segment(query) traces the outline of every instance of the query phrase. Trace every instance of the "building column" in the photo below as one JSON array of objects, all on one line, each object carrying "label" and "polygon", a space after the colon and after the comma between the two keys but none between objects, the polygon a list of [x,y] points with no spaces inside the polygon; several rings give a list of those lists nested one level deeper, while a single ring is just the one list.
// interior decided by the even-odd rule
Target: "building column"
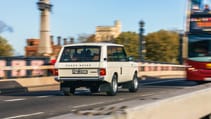
[{"label": "building column", "polygon": [[40,21],[40,40],[38,48],[38,55],[41,56],[50,56],[52,53],[52,49],[50,35],[50,28],[49,23],[50,25],[49,20],[50,22],[49,16],[52,5],[50,4],[49,0],[41,0],[37,3],[38,5],[40,12],[41,10]]}]

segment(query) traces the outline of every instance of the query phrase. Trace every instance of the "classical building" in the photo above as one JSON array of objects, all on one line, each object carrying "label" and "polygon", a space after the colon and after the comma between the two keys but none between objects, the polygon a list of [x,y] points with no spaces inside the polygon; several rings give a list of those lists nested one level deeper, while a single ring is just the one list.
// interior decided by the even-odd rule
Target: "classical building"
[{"label": "classical building", "polygon": [[[121,25],[120,21],[115,21],[114,24],[114,26],[97,26],[96,28],[96,32],[94,38],[96,42],[106,42],[110,41],[115,38],[119,36],[121,32]],[[36,39],[30,38],[32,39],[27,39],[27,46],[25,48],[25,56],[39,56],[38,49],[40,45],[39,46],[40,40],[41,39]],[[63,43],[61,43],[61,37],[57,37],[57,43],[58,44],[54,43],[53,37],[51,37],[51,44],[50,42],[53,51],[52,52],[50,55],[51,56],[57,56],[62,46],[63,45],[70,44],[74,43],[74,39],[72,38],[71,37],[69,41],[65,38],[63,39]]]},{"label": "classical building", "polygon": [[27,46],[25,48],[25,56],[36,56],[37,54],[38,47],[39,43],[39,39],[27,39]]},{"label": "classical building", "polygon": [[[25,56],[39,56],[38,49],[40,41],[40,39],[27,39],[27,46],[25,48]],[[63,45],[70,44],[71,44],[75,41],[73,40],[75,39],[71,38],[70,39],[68,42],[66,38],[63,39],[63,44],[61,42],[61,37],[58,37],[57,39],[57,43],[56,45],[53,39],[53,37],[51,37],[51,46],[53,51],[54,52],[49,55],[52,56],[57,56],[62,46]]]},{"label": "classical building", "polygon": [[97,42],[106,41],[110,41],[115,38],[119,36],[121,32],[121,25],[120,20],[119,22],[118,20],[114,22],[114,26],[97,26],[96,28],[95,39]]}]

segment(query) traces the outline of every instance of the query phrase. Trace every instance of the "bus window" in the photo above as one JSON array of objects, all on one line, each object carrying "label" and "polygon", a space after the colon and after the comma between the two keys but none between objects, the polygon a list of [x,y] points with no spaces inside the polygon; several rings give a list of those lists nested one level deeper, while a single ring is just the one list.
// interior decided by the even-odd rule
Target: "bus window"
[{"label": "bus window", "polygon": [[191,41],[190,39],[189,46],[189,57],[200,57],[207,56],[211,56],[211,54],[209,54],[209,51],[211,48],[210,46],[211,40],[206,40],[191,42]]}]

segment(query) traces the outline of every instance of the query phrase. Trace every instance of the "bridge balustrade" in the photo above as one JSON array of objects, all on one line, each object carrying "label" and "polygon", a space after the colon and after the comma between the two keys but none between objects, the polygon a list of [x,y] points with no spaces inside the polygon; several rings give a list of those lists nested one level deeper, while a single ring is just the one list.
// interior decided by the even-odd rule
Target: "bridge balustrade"
[{"label": "bridge balustrade", "polygon": [[[0,79],[4,79],[30,77],[50,76],[52,76],[53,75],[51,71],[54,71],[54,67],[53,65],[49,65],[49,59],[43,58],[0,58]],[[155,63],[139,62],[138,64],[139,73],[139,77],[155,77],[173,75],[179,75],[184,76],[185,66],[183,65],[163,64]]]},{"label": "bridge balustrade", "polygon": [[38,58],[32,57],[0,57],[0,79],[13,78],[25,77],[29,77],[44,76],[49,75],[49,73],[47,69],[40,69],[37,67],[42,66],[48,64],[49,60],[49,58],[43,57]]}]

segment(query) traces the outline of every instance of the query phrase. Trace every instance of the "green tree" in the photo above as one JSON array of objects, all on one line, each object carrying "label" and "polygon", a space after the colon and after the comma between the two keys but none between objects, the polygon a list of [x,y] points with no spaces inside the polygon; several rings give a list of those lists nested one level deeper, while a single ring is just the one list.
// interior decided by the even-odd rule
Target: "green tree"
[{"label": "green tree", "polygon": [[95,37],[95,35],[93,34],[80,34],[78,38],[78,41],[83,43],[86,42],[96,42]]},{"label": "green tree", "polygon": [[124,45],[127,53],[129,57],[130,56],[133,56],[134,58],[138,58],[139,54],[138,55],[139,44],[138,46],[139,42],[139,35],[137,33],[133,32],[122,32],[117,38],[112,41],[115,43],[116,43]]},{"label": "green tree", "polygon": [[96,42],[95,35],[93,35],[95,34],[91,35],[88,37],[86,42]]},{"label": "green tree", "polygon": [[178,33],[173,31],[160,30],[160,31],[147,34],[146,38],[145,36],[146,44],[146,55],[145,59],[147,60],[154,61],[165,62],[174,63],[178,63],[177,58],[178,60],[178,57],[179,37]]},{"label": "green tree", "polygon": [[12,56],[13,54],[13,47],[8,43],[6,39],[0,36],[0,56]]}]

